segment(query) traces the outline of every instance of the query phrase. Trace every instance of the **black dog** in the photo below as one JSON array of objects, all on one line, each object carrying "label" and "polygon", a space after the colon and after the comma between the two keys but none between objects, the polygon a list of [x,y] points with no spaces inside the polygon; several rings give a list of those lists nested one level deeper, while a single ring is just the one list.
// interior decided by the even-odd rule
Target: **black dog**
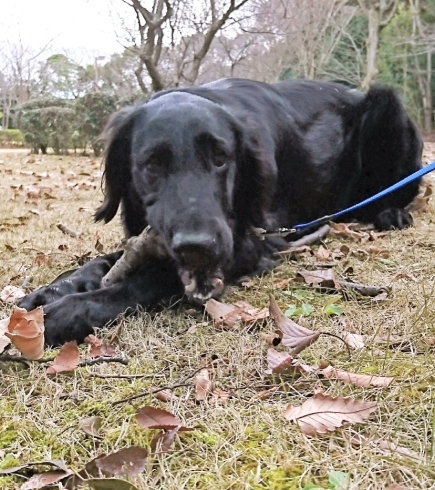
[{"label": "black dog", "polygon": [[[131,107],[116,114],[107,127],[108,141],[105,157],[105,201],[96,213],[96,220],[112,221],[120,205],[126,236],[138,235],[149,224],[164,241],[170,258],[145,266],[123,281],[108,288],[100,289],[100,280],[121,255],[117,253],[95,259],[66,279],[62,279],[25,297],[19,305],[28,309],[44,305],[47,344],[56,345],[72,339],[81,342],[92,330],[114,320],[124,312],[155,305],[185,292],[193,301],[200,302],[222,293],[223,285],[247,274],[261,273],[271,267],[273,252],[287,244],[283,238],[271,238],[261,241],[250,233],[252,226],[271,230],[311,220],[344,208],[374,194],[415,171],[421,167],[422,139],[391,88],[373,87],[365,94],[338,84],[308,81],[287,81],[273,85],[241,79],[225,79],[202,86],[158,92],[148,103]],[[412,224],[412,218],[404,209],[418,192],[419,183],[415,182],[363,208],[349,218],[372,223],[380,230],[399,229]]]}]

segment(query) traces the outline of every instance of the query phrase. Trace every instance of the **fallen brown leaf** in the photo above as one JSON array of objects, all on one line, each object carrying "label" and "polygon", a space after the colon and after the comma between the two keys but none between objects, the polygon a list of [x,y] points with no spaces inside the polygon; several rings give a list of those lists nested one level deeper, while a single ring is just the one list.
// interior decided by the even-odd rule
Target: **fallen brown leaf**
[{"label": "fallen brown leaf", "polygon": [[79,423],[79,428],[84,432],[89,435],[96,437],[100,436],[99,432],[101,427],[102,422],[102,418],[99,416],[94,416],[83,419]]},{"label": "fallen brown leaf", "polygon": [[342,238],[351,238],[355,240],[368,240],[369,236],[367,232],[360,232],[350,229],[348,224],[340,223],[336,223],[330,222],[331,232]]},{"label": "fallen brown leaf", "polygon": [[321,332],[314,332],[306,328],[299,325],[284,315],[278,306],[273,296],[271,294],[270,301],[269,312],[276,325],[282,331],[282,344],[293,349],[290,354],[293,356],[299,353],[310,345],[319,338]]},{"label": "fallen brown leaf", "polygon": [[[163,454],[168,452],[170,448],[174,441],[175,437],[180,430],[182,426],[178,426],[170,430],[156,435],[152,440],[150,444],[150,448],[151,454],[157,454],[155,453]],[[158,443],[160,443],[160,447],[158,449]]]},{"label": "fallen brown leaf", "polygon": [[349,398],[333,397],[319,393],[307,400],[301,406],[295,407],[289,404],[284,413],[284,417],[288,420],[297,423],[303,433],[309,435],[322,434],[342,426],[343,422],[356,423],[360,423],[370,416],[371,413],[377,409],[377,403],[357,400]]},{"label": "fallen brown leaf", "polygon": [[407,211],[414,214],[418,214],[423,213],[428,211],[429,205],[429,201],[433,193],[432,185],[428,184],[425,190],[423,195],[415,197],[413,201],[406,207]]},{"label": "fallen brown leaf", "polygon": [[20,487],[20,490],[37,490],[45,488],[49,485],[59,482],[73,473],[72,471],[68,470],[67,472],[63,471],[57,471],[47,472],[39,474],[34,475],[25,483]]},{"label": "fallen brown leaf", "polygon": [[162,409],[149,406],[144,406],[136,412],[136,419],[140,427],[150,429],[158,429],[171,430],[178,426],[181,426],[179,430],[186,431],[191,429],[184,426],[179,418],[167,411]]},{"label": "fallen brown leaf", "polygon": [[64,344],[61,348],[58,354],[47,369],[46,373],[51,375],[59,373],[72,371],[78,366],[79,362],[79,352],[76,341],[72,341]]},{"label": "fallen brown leaf", "polygon": [[206,302],[205,307],[206,312],[210,315],[217,325],[221,325],[225,326],[229,328],[233,328],[237,322],[241,320],[240,312],[240,308],[233,305],[229,304],[222,303],[214,299],[211,299]]},{"label": "fallen brown leaf", "polygon": [[333,269],[329,268],[330,269],[321,269],[310,271],[304,269],[298,270],[298,275],[302,276],[307,284],[311,285],[314,287],[318,287],[336,289],[340,289],[340,287],[336,281],[335,277],[335,273]]},{"label": "fallen brown leaf", "polygon": [[112,357],[116,355],[116,347],[108,344],[104,344],[102,340],[91,334],[84,339],[84,342],[89,345],[88,358],[92,358],[105,356],[108,357]]},{"label": "fallen brown leaf", "polygon": [[311,255],[313,254],[312,250],[309,246],[305,245],[300,245],[302,246],[290,247],[285,250],[278,252],[280,255],[284,255],[291,259],[297,258],[300,255]]},{"label": "fallen brown leaf", "polygon": [[136,476],[144,471],[148,454],[148,449],[138,446],[131,446],[95,460],[95,464],[105,475],[119,475]]},{"label": "fallen brown leaf", "polygon": [[381,387],[386,387],[390,385],[394,379],[394,377],[389,377],[369,375],[362,374],[352,373],[342,370],[336,369],[330,366],[328,366],[321,371],[323,375],[329,379],[338,379],[344,382],[360,387],[366,387],[370,386]]},{"label": "fallen brown leaf", "polygon": [[310,366],[302,363],[291,355],[285,352],[281,352],[274,350],[276,349],[269,349],[267,354],[268,368],[273,374],[277,373],[281,373],[285,372],[290,374],[307,372],[311,372],[315,369]]},{"label": "fallen brown leaf", "polygon": [[272,388],[258,392],[257,394],[253,396],[253,399],[257,399],[264,400],[272,396],[279,390],[279,386],[274,386]]},{"label": "fallen brown leaf", "polygon": [[239,320],[246,324],[250,324],[258,320],[266,319],[269,315],[267,308],[260,309],[253,306],[245,301],[239,301],[233,304],[222,303],[213,299],[211,299],[206,302],[205,308],[207,312],[214,320],[217,325],[223,325],[232,329]]},{"label": "fallen brown leaf", "polygon": [[195,389],[195,397],[196,401],[204,401],[213,388],[213,384],[210,379],[209,370],[205,368],[198,372],[194,379]]},{"label": "fallen brown leaf", "polygon": [[382,438],[372,437],[359,433],[361,434],[356,434],[351,438],[350,442],[355,445],[362,445],[367,444],[373,447],[381,449],[392,453],[401,457],[412,459],[416,461],[421,461],[422,459],[420,455],[416,452],[408,448],[399,445],[391,441]]},{"label": "fallen brown leaf", "polygon": [[326,260],[330,258],[331,254],[331,252],[322,245],[321,244],[316,252],[317,257],[322,260]]},{"label": "fallen brown leaf", "polygon": [[281,336],[279,336],[276,334],[268,334],[263,332],[261,333],[260,334],[260,339],[263,340],[269,344],[275,346],[279,345],[281,342]]},{"label": "fallen brown leaf", "polygon": [[5,334],[8,330],[9,320],[9,318],[5,318],[0,320],[0,354],[4,350],[6,346],[10,344],[11,342],[10,338],[5,335]]},{"label": "fallen brown leaf", "polygon": [[290,278],[286,278],[274,284],[274,288],[277,289],[283,289],[290,283],[292,279]]},{"label": "fallen brown leaf", "polygon": [[362,335],[356,334],[349,332],[344,331],[346,332],[343,332],[343,339],[347,344],[350,347],[356,350],[359,350],[364,348],[365,347],[364,338]]},{"label": "fallen brown leaf", "polygon": [[175,398],[176,398],[170,391],[166,390],[164,390],[157,392],[154,396],[159,400],[165,402],[167,402]]},{"label": "fallen brown leaf", "polygon": [[10,285],[4,287],[0,293],[0,300],[4,302],[5,303],[15,303],[21,299],[26,295],[25,291],[22,288]]},{"label": "fallen brown leaf", "polygon": [[8,330],[4,335],[10,339],[12,343],[21,353],[25,358],[33,360],[41,358],[44,352],[44,322],[43,311],[41,307],[28,311],[22,308],[15,307],[9,321]]},{"label": "fallen brown leaf", "polygon": [[222,405],[226,403],[230,397],[231,396],[229,392],[218,388],[216,388],[212,391],[211,396],[209,402],[210,405]]}]

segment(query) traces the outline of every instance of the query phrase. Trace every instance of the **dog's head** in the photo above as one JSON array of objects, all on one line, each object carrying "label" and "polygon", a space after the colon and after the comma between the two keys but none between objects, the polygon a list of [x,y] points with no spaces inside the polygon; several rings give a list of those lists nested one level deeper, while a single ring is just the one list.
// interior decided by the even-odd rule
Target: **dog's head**
[{"label": "dog's head", "polygon": [[237,119],[225,107],[191,93],[173,91],[166,93],[145,104],[116,114],[108,126],[108,142],[105,159],[105,201],[96,213],[96,220],[111,221],[121,203],[124,223],[127,235],[138,235],[148,223],[163,240],[170,256],[176,263],[187,294],[194,301],[201,302],[223,291],[225,275],[232,263],[237,234],[244,233],[249,225],[262,226],[262,214],[267,208],[270,200],[271,182],[275,178],[274,169],[269,169],[254,137],[246,137],[246,132]]}]

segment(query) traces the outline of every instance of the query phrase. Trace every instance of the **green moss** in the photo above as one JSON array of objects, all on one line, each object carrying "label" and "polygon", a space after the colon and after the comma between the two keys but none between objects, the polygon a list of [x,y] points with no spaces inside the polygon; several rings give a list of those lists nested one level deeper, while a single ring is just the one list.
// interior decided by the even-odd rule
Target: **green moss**
[{"label": "green moss", "polygon": [[3,425],[0,432],[0,448],[5,449],[9,448],[16,441],[18,437],[17,431],[15,429],[14,425],[11,421],[10,423],[6,424]]},{"label": "green moss", "polygon": [[194,430],[189,433],[189,437],[194,437],[198,442],[203,443],[211,447],[215,445],[220,439],[219,435],[207,432],[205,432],[198,430]]},{"label": "green moss", "polygon": [[6,454],[2,461],[0,463],[0,469],[3,469],[12,468],[16,466],[20,465],[20,461],[10,454]]},{"label": "green moss", "polygon": [[256,490],[268,489],[269,490],[295,490],[300,489],[300,481],[301,472],[299,468],[296,473],[289,469],[279,468],[272,469],[265,469],[261,471],[260,475],[262,482],[251,487]]}]

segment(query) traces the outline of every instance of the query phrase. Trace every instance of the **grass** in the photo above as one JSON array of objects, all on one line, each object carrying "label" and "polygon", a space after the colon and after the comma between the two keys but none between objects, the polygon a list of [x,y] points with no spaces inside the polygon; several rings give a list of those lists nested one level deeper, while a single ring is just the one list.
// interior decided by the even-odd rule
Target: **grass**
[{"label": "grass", "polygon": [[[324,246],[332,250],[345,243],[352,253],[333,263],[340,279],[351,266],[354,280],[366,284],[391,285],[392,292],[386,301],[339,300],[336,304],[345,314],[331,317],[322,312],[329,297],[291,282],[286,290],[276,290],[274,285],[286,277],[294,277],[300,267],[313,267],[321,261],[315,255],[283,263],[267,276],[255,279],[253,288],[232,288],[226,296],[227,303],[242,299],[264,308],[272,291],[282,309],[305,302],[315,309],[309,316],[300,319],[300,323],[309,328],[341,335],[344,327],[372,339],[362,351],[352,351],[350,358],[340,341],[324,336],[300,355],[311,364],[323,359],[352,372],[396,376],[389,388],[357,388],[337,381],[319,380],[313,373],[297,379],[282,379],[265,374],[267,346],[258,333],[274,331],[271,323],[227,331],[217,328],[202,310],[169,310],[152,316],[146,312],[125,321],[117,344],[129,356],[129,365],[101,364],[54,377],[45,375],[45,366],[31,362],[29,369],[18,364],[1,361],[0,402],[0,468],[22,462],[61,458],[72,468],[79,471],[89,460],[104,452],[109,453],[133,444],[148,445],[153,435],[137,426],[133,414],[143,405],[159,406],[174,413],[195,430],[177,437],[173,453],[151,461],[147,470],[133,481],[141,489],[178,489],[291,490],[317,485],[328,489],[328,473],[341,470],[351,476],[351,489],[383,489],[396,482],[408,489],[435,489],[434,418],[435,382],[434,351],[424,340],[435,336],[435,209],[432,202],[428,211],[416,217],[416,227],[400,232],[391,232],[373,242],[364,243],[328,236]],[[2,207],[0,213],[0,286],[20,285],[25,277],[32,276],[32,289],[75,266],[84,255],[95,255],[97,238],[108,253],[123,239],[119,221],[105,226],[93,223],[92,213],[101,201],[99,160],[76,156],[28,156],[22,152],[0,152]],[[378,401],[379,408],[364,425],[349,426],[313,439],[302,434],[298,427],[283,420],[282,413],[288,403],[299,405],[320,386],[326,394]],[[211,373],[216,386],[234,393],[225,405],[196,404],[192,385],[174,390],[177,397],[165,404],[152,396],[112,407],[111,402],[136,393],[171,384],[213,359],[218,359]],[[418,458],[411,459],[373,445],[354,445],[349,441],[359,432],[389,440],[418,454]],[[79,420],[94,415],[103,417],[102,439],[91,438],[78,428]],[[376,344],[375,339],[381,334],[401,335],[404,344],[394,347]],[[153,377],[125,379],[95,377],[91,374],[157,374]],[[4,490],[21,488],[22,479],[3,475],[0,486]],[[80,239],[68,237],[55,226],[60,222],[83,233]],[[272,397],[262,401],[252,396],[274,384],[280,387]],[[366,253],[370,244],[389,251],[388,259]],[[426,144],[426,161],[435,153],[435,144]],[[2,317],[10,314],[10,305],[0,304]],[[194,334],[188,329],[196,325]]]}]

